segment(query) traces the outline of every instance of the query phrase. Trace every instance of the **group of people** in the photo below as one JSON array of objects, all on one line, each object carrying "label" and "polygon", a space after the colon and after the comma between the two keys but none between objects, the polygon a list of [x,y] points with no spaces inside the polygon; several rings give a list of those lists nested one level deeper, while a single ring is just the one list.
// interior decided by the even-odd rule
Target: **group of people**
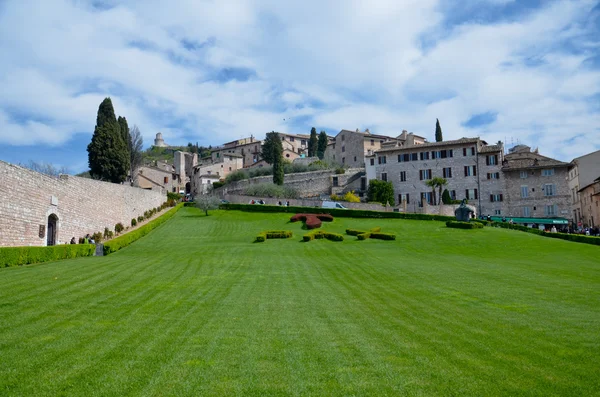
[{"label": "group of people", "polygon": [[[265,201],[261,199],[257,200],[251,199],[253,200],[250,200],[249,204],[258,204],[263,205],[267,203]],[[279,206],[288,206],[289,208],[289,201],[281,202],[283,201],[278,201],[277,204]]]},{"label": "group of people", "polygon": [[[95,244],[95,241],[89,233],[83,238],[83,244]],[[77,244],[77,241],[75,237],[72,237],[70,244]]]}]

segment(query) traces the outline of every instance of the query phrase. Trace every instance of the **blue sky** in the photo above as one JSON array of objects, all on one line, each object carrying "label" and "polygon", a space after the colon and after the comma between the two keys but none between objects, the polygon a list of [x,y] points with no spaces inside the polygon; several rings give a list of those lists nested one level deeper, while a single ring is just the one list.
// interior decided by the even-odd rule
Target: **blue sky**
[{"label": "blue sky", "polygon": [[93,132],[97,108],[104,97],[111,96],[117,114],[140,127],[147,147],[160,130],[167,143],[213,145],[252,135],[261,138],[270,130],[307,134],[313,126],[334,135],[341,129],[369,128],[374,133],[395,136],[405,129],[433,140],[436,117],[440,120],[445,139],[479,136],[489,142],[523,143],[539,149],[541,153],[564,161],[600,149],[600,8],[599,1],[423,0],[347,0],[284,2],[277,0],[185,0],[177,1],[22,0],[0,2],[0,87],[0,159],[14,163],[49,162],[75,173],[87,170],[87,147]]}]

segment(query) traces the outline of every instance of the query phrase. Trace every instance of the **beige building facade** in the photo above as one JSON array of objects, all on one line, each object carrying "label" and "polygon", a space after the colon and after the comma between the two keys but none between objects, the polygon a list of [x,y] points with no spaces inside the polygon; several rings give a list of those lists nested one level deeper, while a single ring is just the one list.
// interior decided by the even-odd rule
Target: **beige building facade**
[{"label": "beige building facade", "polygon": [[570,218],[575,226],[580,227],[584,227],[591,214],[587,213],[582,204],[582,198],[580,190],[589,185],[592,185],[596,178],[600,177],[600,150],[579,157],[572,160],[568,175],[568,187],[571,194],[572,205]]}]

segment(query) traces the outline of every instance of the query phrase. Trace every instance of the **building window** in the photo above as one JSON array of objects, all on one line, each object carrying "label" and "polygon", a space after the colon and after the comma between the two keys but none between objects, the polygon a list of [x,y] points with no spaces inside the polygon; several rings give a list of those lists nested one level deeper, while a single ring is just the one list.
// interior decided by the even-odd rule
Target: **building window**
[{"label": "building window", "polygon": [[418,159],[418,153],[411,153],[410,158],[411,156],[411,161],[417,161]]},{"label": "building window", "polygon": [[443,178],[452,178],[452,169],[449,167],[445,168],[443,168]]},{"label": "building window", "polygon": [[430,155],[429,152],[420,152],[420,160],[428,160],[430,159]]},{"label": "building window", "polygon": [[407,193],[405,194],[399,194],[398,197],[399,204],[405,203],[408,204],[410,203],[409,198],[409,194]]},{"label": "building window", "polygon": [[386,164],[386,156],[379,156],[378,159],[378,164]]},{"label": "building window", "polygon": [[334,187],[338,187],[338,177],[336,176],[337,177],[333,177],[332,180],[332,184]]},{"label": "building window", "polygon": [[472,148],[463,148],[463,156],[466,156],[471,155],[471,156],[475,155],[475,147],[470,147]]},{"label": "building window", "polygon": [[374,163],[374,158],[371,158],[370,161],[370,165],[373,166],[374,166],[375,162]]},{"label": "building window", "polygon": [[431,158],[433,159],[437,159],[441,158],[441,151],[432,151],[431,154]]},{"label": "building window", "polygon": [[342,138],[341,140],[344,141],[345,139],[345,135],[342,135],[341,139]]},{"label": "building window", "polygon": [[473,166],[464,166],[464,172],[465,176],[476,176],[476,166],[472,165]]},{"label": "building window", "polygon": [[521,186],[521,198],[527,198],[528,196],[528,187],[526,186]]},{"label": "building window", "polygon": [[400,174],[400,182],[406,182],[406,171],[401,171]]},{"label": "building window", "polygon": [[495,215],[501,215],[501,210],[497,209],[495,211]]},{"label": "building window", "polygon": [[552,196],[556,195],[556,190],[555,185],[551,184],[545,184],[544,187],[544,195],[547,196]]},{"label": "building window", "polygon": [[232,171],[232,167],[229,167],[229,171]]},{"label": "building window", "polygon": [[422,192],[421,195],[421,202],[420,206],[423,206],[423,203],[428,203],[429,205],[433,205],[433,199],[432,192]]},{"label": "building window", "polygon": [[398,162],[406,162],[410,161],[410,155],[408,154],[399,154],[398,157]]},{"label": "building window", "polygon": [[373,146],[374,146],[374,139],[371,139],[370,141],[370,145]]},{"label": "building window", "polygon": [[295,138],[293,137],[289,137],[290,141],[290,142],[294,142],[295,140]]},{"label": "building window", "polygon": [[382,173],[381,175],[381,179],[382,181],[386,181],[387,183],[387,173]]},{"label": "building window", "polygon": [[165,176],[164,179],[164,183],[167,184],[169,180],[169,178]]},{"label": "building window", "polygon": [[306,146],[306,140],[301,140],[301,146]]},{"label": "building window", "polygon": [[557,209],[557,205],[546,205],[545,208],[545,212],[544,212],[546,216],[556,216],[558,212]]},{"label": "building window", "polygon": [[450,195],[452,200],[456,200],[456,190],[452,190],[451,192],[450,190]]},{"label": "building window", "polygon": [[498,163],[498,155],[487,155],[486,158],[486,165],[497,165]]},{"label": "building window", "polygon": [[466,198],[467,200],[474,199],[478,199],[478,193],[477,189],[466,189]]},{"label": "building window", "polygon": [[345,146],[342,146],[342,152],[345,152]]},{"label": "building window", "polygon": [[432,179],[431,174],[432,176],[431,169],[427,169],[425,170],[419,170],[419,176],[420,180],[427,180]]},{"label": "building window", "polygon": [[525,217],[529,217],[531,216],[530,211],[530,207],[523,207],[522,210],[522,216]]},{"label": "building window", "polygon": [[490,197],[490,201],[493,202],[502,202],[503,200],[503,195],[501,194],[491,194]]},{"label": "building window", "polygon": [[554,175],[554,169],[543,169],[542,172],[542,176],[550,176]]},{"label": "building window", "polygon": [[342,157],[342,164],[345,164],[345,157]]},{"label": "building window", "polygon": [[220,157],[220,153],[218,151],[216,154],[216,158],[219,158]]},{"label": "building window", "polygon": [[498,172],[494,172],[496,173],[487,173],[487,179],[499,179],[499,177],[500,173]]},{"label": "building window", "polygon": [[358,161],[357,160],[357,158],[355,155],[354,157],[354,162]]},{"label": "building window", "polygon": [[520,178],[522,179],[526,179],[528,176],[528,172],[526,171],[520,171]]}]

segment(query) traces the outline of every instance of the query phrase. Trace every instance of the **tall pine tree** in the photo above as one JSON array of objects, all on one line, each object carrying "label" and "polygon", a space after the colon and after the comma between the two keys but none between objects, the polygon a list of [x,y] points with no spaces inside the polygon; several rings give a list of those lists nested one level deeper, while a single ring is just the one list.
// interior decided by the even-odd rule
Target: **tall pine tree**
[{"label": "tall pine tree", "polygon": [[442,130],[438,119],[436,119],[436,127],[435,138],[436,142],[440,142],[443,141]]},{"label": "tall pine tree", "polygon": [[310,137],[308,143],[308,157],[312,157],[316,155],[317,150],[318,140],[317,133],[315,128],[314,126],[311,130]]},{"label": "tall pine tree", "polygon": [[98,111],[96,124],[92,140],[87,149],[91,178],[118,183],[123,182],[126,178],[129,168],[129,158],[127,146],[122,137],[119,124],[116,119],[112,102],[110,98],[105,98],[99,107]]},{"label": "tall pine tree", "polygon": [[273,166],[273,184],[282,185],[284,180],[283,150],[281,138],[278,133],[272,132],[267,134],[262,149],[262,156],[265,161]]},{"label": "tall pine tree", "polygon": [[324,157],[328,142],[328,138],[326,133],[325,131],[321,131],[318,137],[318,141],[316,155],[321,161]]},{"label": "tall pine tree", "polygon": [[128,173],[130,173],[131,155],[130,138],[130,134],[127,121],[125,117],[119,116],[117,120],[120,128],[120,133],[126,148],[127,154],[127,164]]}]

